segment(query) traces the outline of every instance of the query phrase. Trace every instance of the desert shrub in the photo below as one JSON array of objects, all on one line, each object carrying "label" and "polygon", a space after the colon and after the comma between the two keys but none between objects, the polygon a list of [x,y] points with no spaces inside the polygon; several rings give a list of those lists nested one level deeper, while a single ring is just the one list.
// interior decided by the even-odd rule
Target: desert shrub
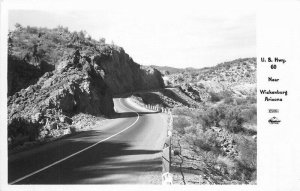
[{"label": "desert shrub", "polygon": [[184,128],[185,134],[188,134],[197,136],[202,133],[204,128],[203,127],[201,124],[193,124]]},{"label": "desert shrub", "polygon": [[210,151],[219,152],[219,143],[217,139],[217,137],[218,137],[216,133],[210,129],[209,129],[206,131],[200,130],[199,132],[193,141],[195,146],[196,146],[204,150],[205,151]]},{"label": "desert shrub", "polygon": [[231,159],[228,157],[224,157],[226,156],[219,155],[217,159],[217,162],[222,165],[226,166],[226,168],[234,168],[235,166],[235,162]]},{"label": "desert shrub", "polygon": [[241,178],[248,180],[256,180],[256,176],[257,156],[257,146],[255,141],[250,139],[251,138],[246,138],[243,136],[237,135],[234,140],[237,144],[237,149],[239,154],[238,159],[238,171],[243,174],[243,177]]},{"label": "desert shrub", "polygon": [[203,113],[201,117],[202,117],[202,121],[201,121],[203,126],[208,127],[215,126],[218,122],[218,112],[216,108],[210,108],[206,110],[207,111]]},{"label": "desert shrub", "polygon": [[216,162],[221,168],[222,173],[224,174],[228,173],[231,177],[235,176],[237,171],[237,166],[236,162],[232,159],[228,157],[220,155],[219,155],[216,161]]},{"label": "desert shrub", "polygon": [[77,132],[77,128],[74,126],[70,126],[70,133],[72,134]]},{"label": "desert shrub", "polygon": [[244,124],[244,120],[242,116],[241,115],[241,110],[239,108],[235,107],[230,107],[226,112],[224,119],[222,119],[222,121],[223,127],[224,127],[228,130],[233,133],[237,133],[243,130],[242,127],[243,122]]},{"label": "desert shrub", "polygon": [[220,144],[218,139],[217,138],[217,133],[210,129],[206,129],[200,124],[192,124],[194,125],[187,126],[184,128],[185,136],[186,141],[195,146],[205,151],[212,151],[218,153],[219,153]]},{"label": "desert shrub", "polygon": [[178,83],[183,83],[185,81],[183,76],[181,74],[180,77],[179,75],[177,79]]},{"label": "desert shrub", "polygon": [[23,144],[23,142],[30,141],[34,141],[38,138],[40,129],[40,125],[37,123],[33,123],[30,121],[26,119],[22,118],[15,118],[9,123],[8,128],[8,137],[10,137],[11,141],[12,144],[14,145]]},{"label": "desert shrub", "polygon": [[177,116],[179,117],[174,118],[173,123],[174,130],[178,131],[177,132],[181,134],[185,134],[185,130],[184,129],[189,126],[191,125],[191,124],[186,117],[181,116]]},{"label": "desert shrub", "polygon": [[241,114],[241,116],[245,122],[250,122],[248,123],[256,124],[257,118],[257,110],[256,105],[252,105],[242,111]]},{"label": "desert shrub", "polygon": [[248,99],[240,98],[235,98],[235,103],[238,105],[246,105],[248,101],[246,100]]},{"label": "desert shrub", "polygon": [[212,92],[208,93],[210,94],[210,101],[213,102],[218,102],[222,99],[224,98],[218,93]]},{"label": "desert shrub", "polygon": [[192,117],[193,115],[192,111],[190,109],[181,107],[182,108],[177,108],[173,109],[173,112],[171,112],[175,115],[186,116]]},{"label": "desert shrub", "polygon": [[38,28],[37,27],[33,27],[27,26],[26,30],[28,33],[37,34],[38,32]]},{"label": "desert shrub", "polygon": [[246,98],[248,102],[248,103],[252,104],[256,104],[257,103],[257,99],[256,96],[247,96],[247,98]]},{"label": "desert shrub", "polygon": [[234,98],[230,97],[226,97],[225,99],[224,97],[224,103],[227,104],[232,104],[234,102]]},{"label": "desert shrub", "polygon": [[227,107],[224,105],[222,104],[216,107],[212,107],[208,108],[205,112],[202,113],[201,120],[199,120],[202,124],[202,125],[206,127],[217,126],[217,127],[221,125],[220,124],[221,120],[225,118],[227,110]]},{"label": "desert shrub", "polygon": [[222,127],[226,129],[232,133],[237,133],[242,131],[244,127],[242,127],[244,122],[250,122],[253,124],[257,123],[256,122],[256,106],[247,106],[243,107],[235,105],[221,104],[216,107],[210,107],[208,108],[204,111],[200,111],[193,113],[192,119],[193,123],[197,123],[202,125],[204,129],[205,130],[210,127],[214,126],[218,127]]},{"label": "desert shrub", "polygon": [[232,92],[231,92],[227,90],[219,92],[209,92],[210,97],[210,101],[213,102],[218,102],[225,98],[228,98],[232,97]]},{"label": "desert shrub", "polygon": [[203,151],[205,152],[201,152],[202,160],[204,161],[206,165],[213,166],[217,163],[218,154],[217,154],[212,151]]}]

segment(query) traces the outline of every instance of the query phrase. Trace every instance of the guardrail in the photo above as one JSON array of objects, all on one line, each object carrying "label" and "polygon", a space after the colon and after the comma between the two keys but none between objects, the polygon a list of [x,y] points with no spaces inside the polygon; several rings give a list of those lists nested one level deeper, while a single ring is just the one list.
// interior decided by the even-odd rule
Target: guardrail
[{"label": "guardrail", "polygon": [[170,172],[171,170],[172,150],[172,138],[173,122],[173,118],[172,113],[170,108],[166,108],[156,105],[152,105],[148,104],[144,106],[150,110],[156,111],[168,114],[169,116],[168,120],[167,137],[164,144],[162,152],[162,184],[165,185],[172,185],[173,183],[173,176]]},{"label": "guardrail", "polygon": [[167,132],[167,137],[165,141],[162,153],[162,184],[168,185],[172,185],[173,183],[173,177],[171,173],[172,153],[172,139],[173,121],[173,117],[170,109],[168,109],[162,108],[162,112],[164,112],[168,114],[169,116]]}]

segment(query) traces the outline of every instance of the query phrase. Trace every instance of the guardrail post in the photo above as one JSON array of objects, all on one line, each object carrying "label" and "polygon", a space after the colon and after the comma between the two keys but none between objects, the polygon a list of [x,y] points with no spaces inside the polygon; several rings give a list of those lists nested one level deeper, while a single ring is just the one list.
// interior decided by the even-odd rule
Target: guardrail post
[{"label": "guardrail post", "polygon": [[172,144],[171,139],[172,135],[170,135],[169,146],[169,173],[171,170],[171,160],[172,162],[171,157],[171,146]]},{"label": "guardrail post", "polygon": [[[162,172],[162,184],[173,184],[172,179],[172,174],[170,173],[171,169],[171,162],[172,148],[171,150],[172,143],[171,138],[172,140],[173,118],[171,113],[169,113],[170,117],[168,124],[167,133],[167,138],[165,142],[163,151],[162,152],[162,161],[163,165]],[[162,111],[167,111],[167,109],[162,108]]]}]

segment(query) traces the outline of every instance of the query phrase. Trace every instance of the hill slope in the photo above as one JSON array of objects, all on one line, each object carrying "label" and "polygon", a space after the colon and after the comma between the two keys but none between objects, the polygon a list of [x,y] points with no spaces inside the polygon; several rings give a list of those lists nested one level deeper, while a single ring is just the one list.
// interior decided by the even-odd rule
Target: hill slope
[{"label": "hill slope", "polygon": [[72,130],[74,125],[73,121],[81,114],[96,116],[110,116],[114,114],[113,95],[120,94],[140,90],[158,89],[164,87],[163,79],[160,72],[154,68],[142,66],[134,62],[122,48],[115,45],[105,44],[104,38],[97,41],[92,39],[86,35],[84,31],[76,32],[69,32],[67,28],[60,27],[53,29],[30,27],[25,28],[17,24],[15,29],[9,33],[8,45],[9,49],[8,54],[8,128],[9,146],[14,146],[30,141],[42,140],[45,138],[58,136]]},{"label": "hill slope", "polygon": [[8,95],[12,95],[16,92],[37,82],[38,78],[42,76],[46,72],[53,71],[55,67],[61,61],[66,59],[77,50],[79,55],[78,59],[83,58],[88,58],[88,62],[97,65],[97,69],[102,71],[102,76],[106,84],[109,86],[113,93],[123,93],[131,91],[142,90],[154,88],[163,88],[163,81],[160,72],[153,68],[149,67],[144,67],[134,62],[122,48],[115,45],[110,45],[105,43],[105,39],[101,39],[97,41],[88,36],[85,31],[75,32],[68,31],[68,28],[60,27],[52,29],[32,27],[23,27],[17,24],[15,30],[10,31],[8,44],[9,48],[8,73]]},{"label": "hill slope", "polygon": [[196,99],[198,96],[200,100],[205,101],[209,100],[213,96],[210,94],[222,94],[224,93],[232,95],[236,97],[242,97],[256,95],[256,58],[246,58],[244,59],[239,59],[219,64],[213,67],[208,67],[201,69],[190,71],[186,70],[183,72],[171,74],[164,77],[166,85],[177,86],[181,87],[182,91]]},{"label": "hill slope", "polygon": [[245,58],[219,64],[213,67],[194,70],[178,70],[178,72],[171,73],[165,72],[166,67],[158,67],[164,75],[164,79],[169,88],[155,92],[142,92],[134,96],[136,100],[149,104],[173,108],[172,113],[174,118],[173,122],[172,141],[172,148],[181,154],[176,156],[172,157],[172,168],[171,166],[174,184],[256,184],[257,154],[257,133],[256,82],[256,58]]}]

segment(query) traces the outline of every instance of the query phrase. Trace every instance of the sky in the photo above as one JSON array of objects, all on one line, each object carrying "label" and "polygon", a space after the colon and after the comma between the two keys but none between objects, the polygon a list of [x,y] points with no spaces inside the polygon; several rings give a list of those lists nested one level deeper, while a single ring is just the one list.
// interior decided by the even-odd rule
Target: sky
[{"label": "sky", "polygon": [[47,8],[47,5],[24,9],[13,10],[9,11],[9,28],[13,30],[15,23],[19,23],[24,26],[28,25],[33,26],[53,28],[59,25],[67,27],[72,31],[84,30],[96,40],[104,37],[108,43],[114,42],[114,44],[122,47],[137,63],[145,65],[153,65],[177,67],[179,68],[190,67],[200,68],[208,66],[212,66],[222,62],[233,60],[239,58],[252,57],[256,57],[256,24],[255,5],[251,4],[251,1],[245,1],[249,4],[241,3],[219,3],[222,1],[211,1],[211,3],[199,3],[199,1],[150,1],[143,1],[144,3],[137,1],[112,1],[112,3],[99,0],[97,4],[90,4],[88,8],[75,7],[69,6],[65,8],[63,5],[56,9]]}]

